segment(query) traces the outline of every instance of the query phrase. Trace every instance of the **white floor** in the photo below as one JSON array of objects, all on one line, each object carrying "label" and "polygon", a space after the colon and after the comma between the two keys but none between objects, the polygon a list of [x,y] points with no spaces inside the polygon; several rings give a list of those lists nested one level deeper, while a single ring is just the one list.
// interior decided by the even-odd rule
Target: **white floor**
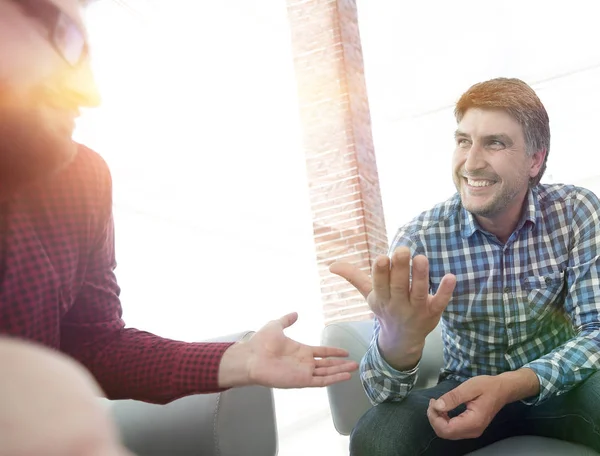
[{"label": "white floor", "polygon": [[278,456],[348,456],[348,437],[339,435],[334,427],[328,405],[326,392],[323,388],[313,390],[297,390],[275,391],[275,397],[277,414],[279,438],[279,451]]},{"label": "white floor", "polygon": [[348,437],[340,436],[333,427],[329,416],[324,416],[313,420],[295,428],[292,433],[280,435],[279,444],[279,452],[278,456],[305,456],[309,455],[318,456],[324,455],[329,456],[348,456]]}]

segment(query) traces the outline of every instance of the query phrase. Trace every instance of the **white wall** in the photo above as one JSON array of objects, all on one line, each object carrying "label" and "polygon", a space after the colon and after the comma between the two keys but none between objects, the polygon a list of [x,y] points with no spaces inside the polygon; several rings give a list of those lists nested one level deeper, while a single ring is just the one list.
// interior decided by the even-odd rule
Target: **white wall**
[{"label": "white wall", "polygon": [[197,340],[245,329],[257,329],[268,320],[293,310],[301,312],[298,328],[289,332],[315,344],[322,326],[318,276],[315,263],[304,159],[299,140],[296,95],[285,2],[191,2],[184,0],[131,2],[137,13],[131,14],[112,2],[96,2],[88,12],[95,72],[105,101],[101,108],[84,114],[75,136],[102,153],[113,170],[118,266],[126,323],[166,336],[186,340]]}]

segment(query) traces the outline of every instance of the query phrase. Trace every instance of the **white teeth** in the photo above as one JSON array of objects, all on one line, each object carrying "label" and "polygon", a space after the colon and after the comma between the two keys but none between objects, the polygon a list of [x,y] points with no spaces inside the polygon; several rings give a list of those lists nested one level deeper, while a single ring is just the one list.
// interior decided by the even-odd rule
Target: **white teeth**
[{"label": "white teeth", "polygon": [[490,186],[494,184],[494,182],[485,180],[475,180],[467,179],[468,185],[476,187],[483,187]]}]

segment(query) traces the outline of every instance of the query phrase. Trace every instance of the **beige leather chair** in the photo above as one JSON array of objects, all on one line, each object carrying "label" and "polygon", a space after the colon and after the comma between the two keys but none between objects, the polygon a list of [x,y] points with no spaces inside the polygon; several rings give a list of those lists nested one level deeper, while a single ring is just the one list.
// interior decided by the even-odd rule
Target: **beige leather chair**
[{"label": "beige leather chair", "polygon": [[[596,452],[583,446],[557,440],[531,436],[507,438],[506,439],[472,453],[475,456],[529,456],[533,455],[556,456],[597,456]],[[350,381],[327,387],[329,403],[335,428],[342,435],[349,435],[357,421],[371,406],[369,401],[364,391],[358,374],[354,374]],[[341,347],[349,351],[351,359],[360,362],[366,351],[372,338],[373,326],[373,321],[361,321],[359,322],[344,322],[331,324],[325,327],[322,334],[322,345]],[[441,332],[439,327],[427,337],[419,374],[419,378],[415,388],[423,388],[432,386],[437,383],[438,375],[443,362]]]},{"label": "beige leather chair", "polygon": [[[276,421],[272,389],[263,387],[246,387],[227,390],[221,393],[189,396],[164,405],[158,405],[129,400],[109,402],[112,414],[121,432],[125,445],[138,456],[276,456],[278,452]],[[252,334],[248,332],[211,340],[213,341],[237,341]]]}]

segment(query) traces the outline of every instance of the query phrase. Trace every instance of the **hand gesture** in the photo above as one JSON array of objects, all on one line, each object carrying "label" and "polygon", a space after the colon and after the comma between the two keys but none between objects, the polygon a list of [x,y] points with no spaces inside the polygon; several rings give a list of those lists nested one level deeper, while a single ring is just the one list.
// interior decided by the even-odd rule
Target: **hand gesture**
[{"label": "hand gesture", "polygon": [[[439,437],[450,440],[468,439],[480,437],[496,415],[507,404],[506,397],[502,390],[502,381],[499,376],[477,376],[468,380],[436,400],[431,399],[427,413],[428,418],[434,430]],[[452,418],[447,414],[461,404],[466,404],[466,411]]]},{"label": "hand gesture", "polygon": [[351,372],[359,369],[356,362],[333,357],[348,357],[348,352],[339,348],[311,346],[300,343],[285,336],[284,330],[296,322],[298,317],[297,313],[293,313],[268,323],[253,335],[249,341],[235,344],[224,353],[219,378],[220,385],[224,387],[248,384],[256,384],[270,387],[283,388],[321,387],[351,379]]},{"label": "hand gesture", "polygon": [[412,284],[411,279],[411,251],[406,247],[399,247],[394,252],[391,259],[382,255],[376,258],[371,277],[351,264],[337,262],[330,265],[330,271],[346,279],[365,297],[370,308],[378,318],[383,330],[403,334],[403,340],[422,341],[437,325],[443,312],[452,296],[456,281],[455,276],[448,274],[443,278],[435,295],[429,295],[429,266],[427,258],[421,254],[412,258]]}]

